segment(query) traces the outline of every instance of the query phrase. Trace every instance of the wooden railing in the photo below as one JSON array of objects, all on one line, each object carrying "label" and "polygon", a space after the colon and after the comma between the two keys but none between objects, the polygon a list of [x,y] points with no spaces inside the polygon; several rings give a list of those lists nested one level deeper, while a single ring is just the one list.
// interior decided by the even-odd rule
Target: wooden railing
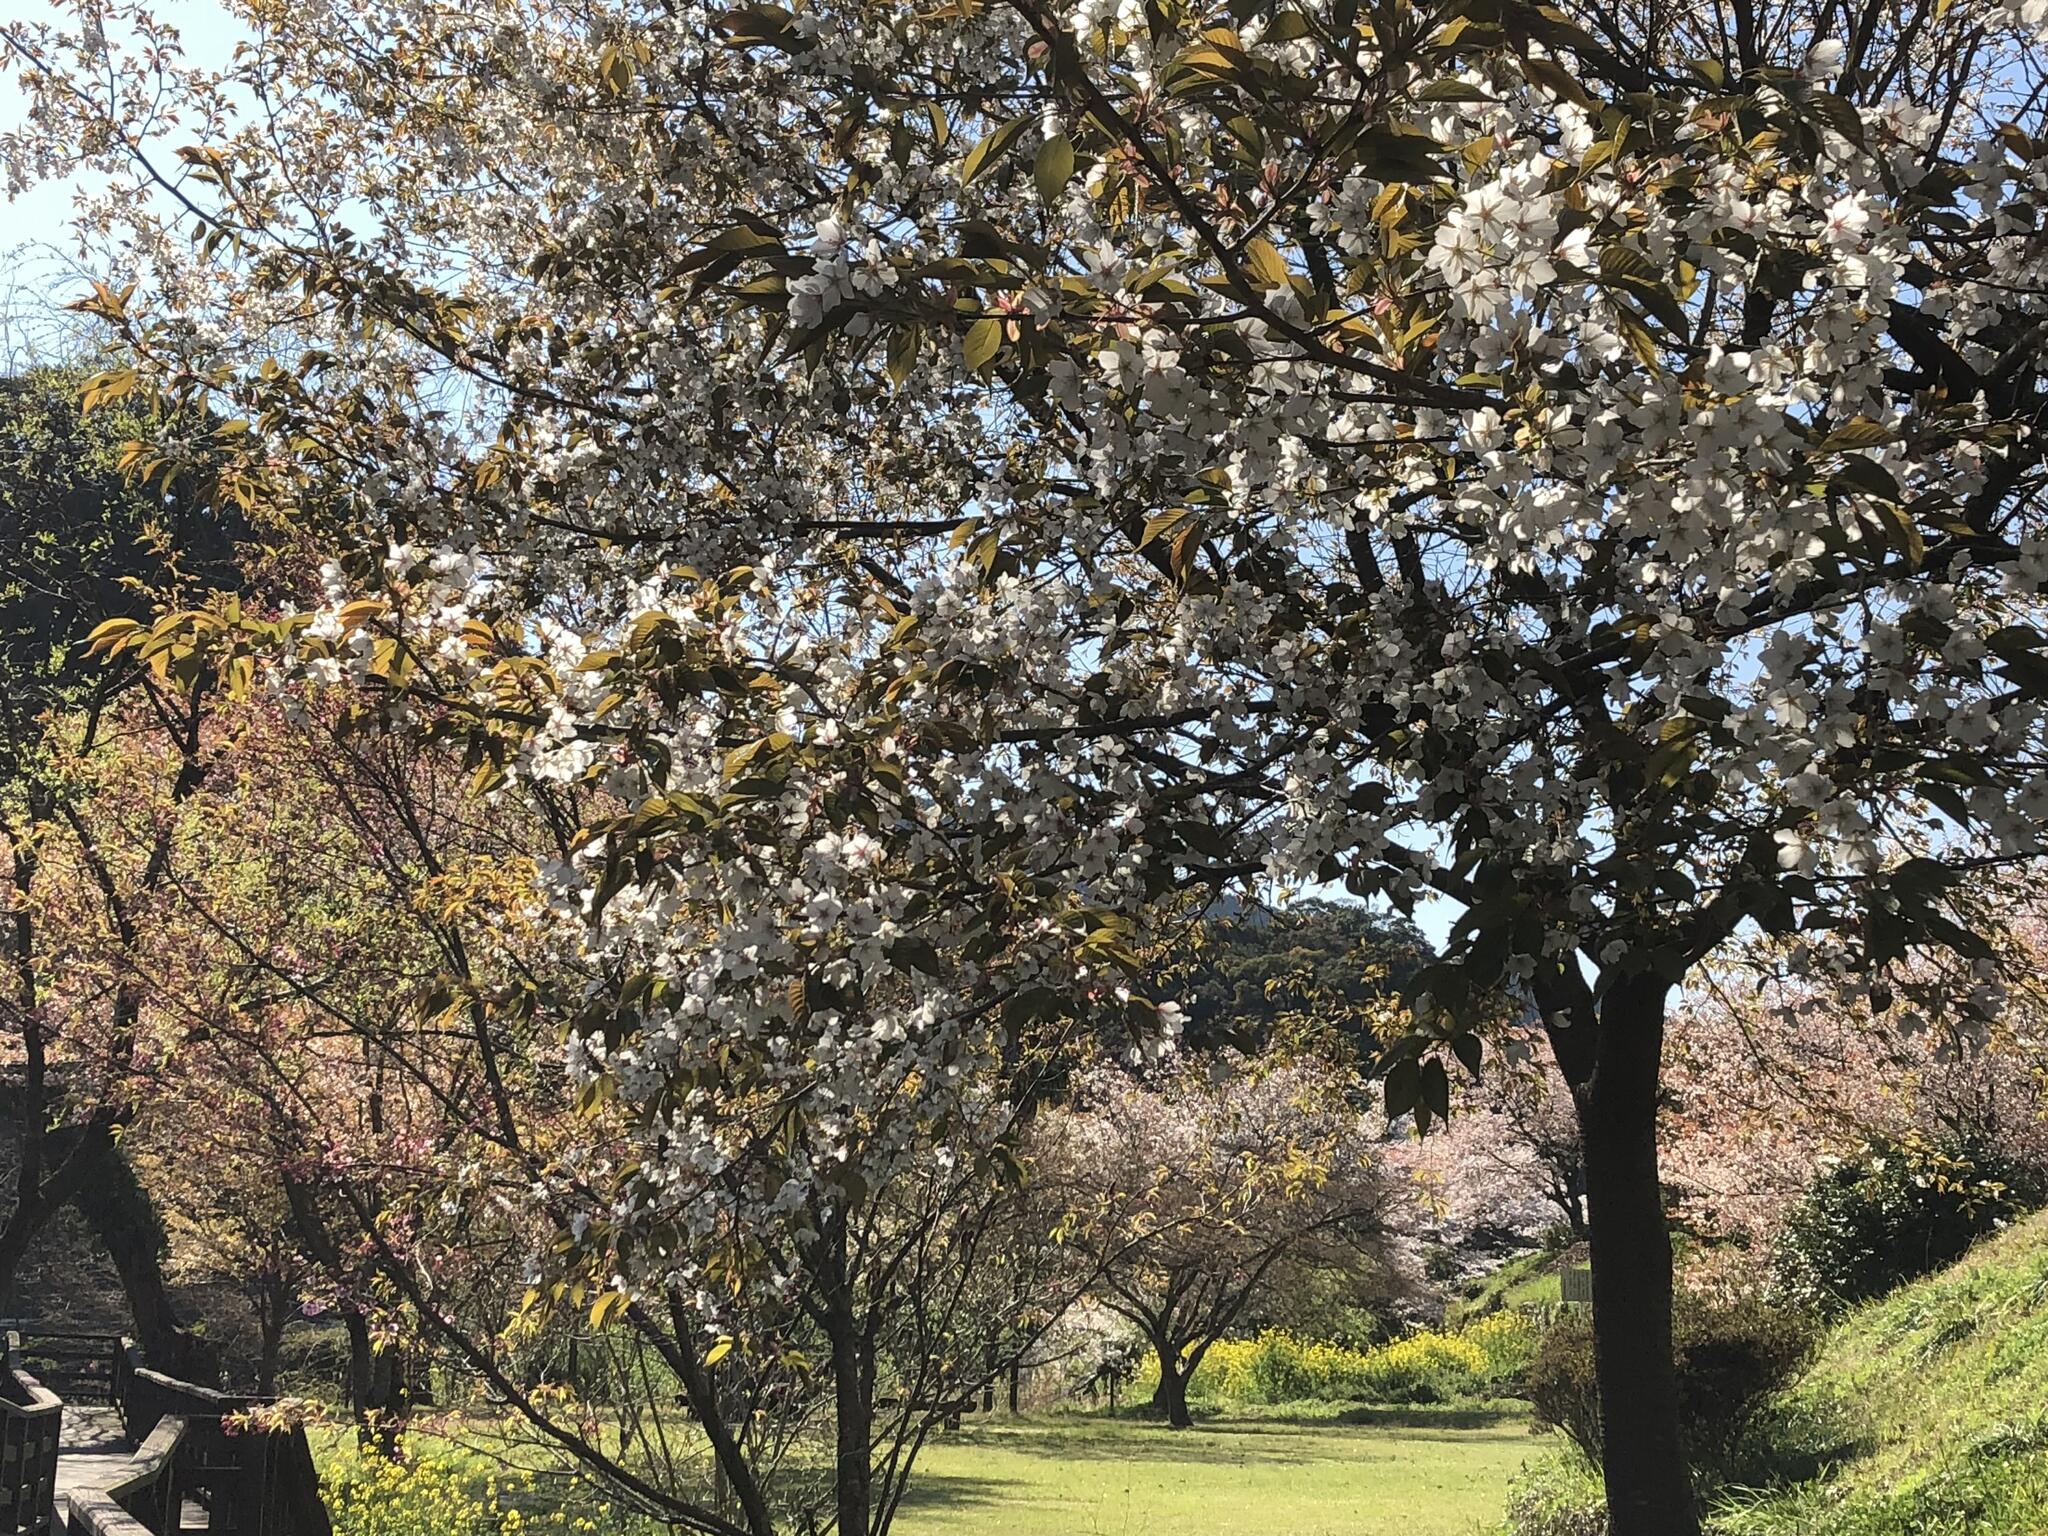
[{"label": "wooden railing", "polygon": [[15,1339],[7,1335],[7,1359],[0,1371],[0,1536],[52,1536],[55,1518],[55,1476],[61,1438],[62,1401],[33,1376],[14,1367]]},{"label": "wooden railing", "polygon": [[266,1401],[207,1389],[146,1368],[131,1345],[117,1378],[123,1384],[119,1408],[130,1439],[142,1439],[145,1450],[165,1426],[175,1426],[159,1467],[149,1468],[155,1492],[136,1516],[155,1536],[177,1536],[181,1510],[190,1502],[207,1511],[207,1530],[246,1536],[333,1536],[303,1426],[259,1427]]},{"label": "wooden railing", "polygon": [[67,1330],[23,1329],[10,1332],[10,1364],[35,1376],[38,1381],[65,1401],[75,1404],[115,1404],[119,1388],[118,1376],[127,1341],[117,1335]]},{"label": "wooden railing", "polygon": [[137,1449],[119,1481],[98,1489],[69,1495],[69,1536],[148,1536],[182,1530],[182,1504],[175,1475],[178,1451],[187,1430],[186,1421],[176,1417],[163,1419]]},{"label": "wooden railing", "polygon": [[[116,1479],[102,1488],[69,1495],[69,1536],[181,1536],[195,1529],[232,1536],[333,1536],[303,1426],[263,1424],[264,1400],[226,1394],[148,1369],[131,1341],[108,1337],[104,1368],[82,1374],[89,1383],[105,1382],[106,1402],[117,1410],[127,1439],[137,1448]],[[38,1335],[22,1347],[33,1358],[41,1343]],[[203,1516],[203,1526],[188,1525],[188,1512]],[[30,1536],[46,1536],[48,1525]]]}]

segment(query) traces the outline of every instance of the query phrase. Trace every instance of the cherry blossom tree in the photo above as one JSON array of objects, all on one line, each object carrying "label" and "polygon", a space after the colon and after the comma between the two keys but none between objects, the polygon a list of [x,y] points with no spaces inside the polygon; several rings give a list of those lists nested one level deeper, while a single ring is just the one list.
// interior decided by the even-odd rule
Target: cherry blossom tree
[{"label": "cherry blossom tree", "polygon": [[1483,1077],[1458,1084],[1449,1119],[1439,1131],[1417,1138],[1405,1138],[1391,1150],[1397,1162],[1419,1182],[1445,1236],[1453,1241],[1503,1226],[1528,1236],[1548,1224],[1561,1225],[1575,1242],[1586,1238],[1584,1145],[1569,1089],[1539,1028],[1503,1029],[1492,1065]]},{"label": "cherry blossom tree", "polygon": [[[187,66],[164,28],[128,1],[69,0],[3,34],[34,118],[8,145],[17,180],[89,168],[108,188],[80,216],[86,241],[118,234],[125,269],[84,302],[134,353],[99,389],[197,401],[242,424],[237,492],[337,555],[323,603],[289,622],[291,665],[381,699],[387,722],[459,738],[485,778],[604,784],[607,807],[541,876],[560,950],[593,977],[568,1068],[641,1127],[580,1252],[631,1296],[690,1275],[668,1232],[744,1231],[764,1256],[928,1146],[994,1147],[1008,1124],[982,1086],[1033,1022],[1112,1004],[1137,1051],[1173,1021],[1128,978],[1159,900],[1262,878],[1463,904],[1450,954],[1415,980],[1416,1032],[1388,1063],[1389,1110],[1443,1114],[1455,1063],[1479,1064],[1475,1002],[1509,983],[1536,1000],[1584,1135],[1610,1523],[1618,1536],[1696,1531],[1669,1359],[1671,1277],[1654,1127],[1668,998],[1748,921],[1806,936],[1805,963],[1867,986],[1923,943],[1981,950],[1949,899],[1962,871],[2041,852],[2044,710],[2042,0],[1916,0],[1854,14],[1816,0],[1534,5],[1523,0],[776,5],[719,10],[607,0],[249,5],[250,47],[221,75]],[[270,643],[267,623],[210,612],[102,638],[227,671]],[[733,1177],[727,1093],[816,1109]],[[733,1278],[772,1289],[791,1273],[767,1261]]]},{"label": "cherry blossom tree", "polygon": [[1865,989],[1822,986],[1788,973],[1783,944],[1757,940],[1740,947],[1731,966],[1674,1014],[1662,1136],[1666,1177],[1683,1223],[1715,1244],[1702,1258],[1710,1268],[1720,1251],[1751,1286],[1789,1208],[1804,1194],[1825,1158],[1876,1141],[1994,1149],[2013,1166],[2048,1175],[2048,1075],[2038,891],[2028,884],[1973,882],[1972,899],[2000,914],[1981,925],[1998,931],[1996,986],[1987,986],[1982,964],[1922,960],[1893,974],[1893,995],[1872,1000]]},{"label": "cherry blossom tree", "polygon": [[1191,1425],[1186,1388],[1209,1350],[1270,1289],[1319,1267],[1380,1274],[1391,1288],[1395,1271],[1389,1240],[1402,1215],[1403,1191],[1387,1178],[1376,1126],[1354,1105],[1347,1076],[1313,1060],[1255,1063],[1227,1054],[1209,1059],[1192,1057],[1149,1082],[1111,1066],[1086,1076],[1074,1107],[1049,1114],[1035,1129],[1041,1175],[1070,1200],[1061,1228],[1064,1243],[1091,1257],[1095,1299],[1139,1330],[1159,1361],[1153,1406],[1176,1429]]},{"label": "cherry blossom tree", "polygon": [[[760,1536],[822,1528],[857,1498],[877,1532],[892,1520],[923,1442],[1029,1351],[1091,1275],[1051,1234],[1030,1169],[1006,1146],[961,1156],[930,1127],[887,1182],[863,1187],[858,1160],[788,1230],[622,1231],[603,1216],[617,1164],[638,1157],[634,1117],[565,1071],[562,1027],[596,983],[548,944],[532,870],[589,789],[477,788],[448,750],[395,733],[359,732],[325,700],[289,695],[234,710],[208,794],[188,806],[169,866],[182,936],[129,967],[153,1023],[187,1038],[161,1105],[140,1122],[156,1171],[180,1196],[188,1253],[247,1252],[253,1212],[282,1206],[281,1252],[256,1254],[258,1301],[272,1301],[271,1270],[297,1269],[297,1291],[340,1318],[351,1340],[350,1396],[364,1448],[395,1454],[426,1361],[441,1362],[510,1409],[521,1453],[554,1452],[644,1512],[689,1529]],[[719,1128],[735,1148],[726,1178],[759,1177],[811,1109],[733,1087]],[[628,1290],[614,1281],[647,1242],[666,1243],[689,1279]],[[731,1283],[763,1269],[786,1278],[754,1287]]]},{"label": "cherry blossom tree", "polygon": [[[119,1140],[157,1091],[156,1068],[176,1044],[148,1031],[127,959],[162,938],[162,898],[173,808],[196,792],[208,767],[201,737],[208,703],[201,693],[129,667],[109,667],[88,653],[92,625],[109,615],[150,612],[151,596],[237,583],[226,524],[206,511],[203,484],[191,475],[166,474],[148,486],[125,481],[123,444],[150,424],[131,410],[81,415],[82,369],[43,365],[0,384],[0,814],[0,899],[7,913],[0,940],[8,981],[0,993],[0,1085],[8,1134],[7,1195],[0,1204],[0,1290],[12,1291],[17,1269],[57,1210],[74,1203],[114,1262],[129,1302],[137,1337],[155,1364],[205,1381],[213,1371],[211,1353],[185,1326],[165,1284],[159,1226]],[[143,763],[122,749],[139,733],[162,746]]]}]

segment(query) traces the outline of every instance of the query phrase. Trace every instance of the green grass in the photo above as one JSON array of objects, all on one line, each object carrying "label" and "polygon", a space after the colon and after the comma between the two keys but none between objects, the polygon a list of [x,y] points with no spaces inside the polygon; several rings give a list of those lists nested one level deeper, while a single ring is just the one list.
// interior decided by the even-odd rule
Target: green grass
[{"label": "green grass", "polygon": [[2037,1536],[2048,1529],[2048,1213],[1983,1243],[1955,1266],[1855,1311],[1834,1330],[1814,1371],[1786,1402],[1785,1451],[1818,1464],[1817,1474],[1789,1489],[1735,1501],[1716,1524],[1728,1536]]},{"label": "green grass", "polygon": [[1507,1409],[1332,1409],[1320,1404],[1312,1409],[1206,1421],[1182,1432],[1151,1422],[1057,1417],[978,1426],[935,1440],[927,1449],[896,1529],[903,1536],[1392,1536],[1468,1536],[1500,1517],[1508,1481],[1533,1450],[1525,1419]]},{"label": "green grass", "polygon": [[[1306,1402],[1202,1417],[1194,1429],[1176,1432],[1157,1421],[1067,1413],[983,1422],[933,1437],[920,1457],[896,1530],[902,1536],[1396,1536],[1472,1536],[1500,1519],[1509,1482],[1535,1450],[1520,1403],[1395,1407]],[[651,1522],[622,1518],[601,1492],[540,1475],[548,1457],[501,1440],[489,1420],[443,1419],[443,1435],[415,1435],[402,1465],[359,1458],[345,1429],[320,1425],[313,1436],[338,1536],[659,1536]]]},{"label": "green grass", "polygon": [[1473,1283],[1464,1296],[1453,1302],[1446,1311],[1445,1325],[1449,1328],[1503,1309],[1555,1305],[1561,1301],[1561,1258],[1558,1254],[1535,1251],[1512,1260]]}]

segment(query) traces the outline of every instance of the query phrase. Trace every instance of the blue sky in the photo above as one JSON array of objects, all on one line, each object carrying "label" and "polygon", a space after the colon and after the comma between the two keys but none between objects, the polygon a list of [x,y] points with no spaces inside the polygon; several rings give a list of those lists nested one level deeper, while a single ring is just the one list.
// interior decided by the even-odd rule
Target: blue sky
[{"label": "blue sky", "polygon": [[[10,200],[0,221],[0,247],[23,280],[34,280],[36,247],[55,247],[68,254],[76,253],[67,223],[77,185],[75,181],[43,183]],[[230,61],[235,44],[249,34],[218,0],[157,0],[154,9],[158,16],[177,28],[189,62],[209,67],[223,67]],[[16,71],[0,74],[0,133],[15,130],[23,121],[27,103]],[[0,22],[33,21],[52,16],[52,10],[40,0],[0,0]],[[21,274],[19,264],[26,258],[30,271]]]}]

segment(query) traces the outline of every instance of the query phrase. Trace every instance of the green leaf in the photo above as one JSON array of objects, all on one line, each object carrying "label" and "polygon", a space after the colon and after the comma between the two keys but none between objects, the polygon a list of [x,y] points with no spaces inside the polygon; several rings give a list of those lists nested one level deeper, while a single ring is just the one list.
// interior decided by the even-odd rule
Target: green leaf
[{"label": "green leaf", "polygon": [[892,383],[900,387],[905,381],[914,366],[923,343],[923,327],[909,324],[893,333],[889,342],[886,357],[886,372]]},{"label": "green leaf", "polygon": [[887,953],[890,963],[900,969],[915,970],[930,975],[938,974],[942,966],[935,948],[927,941],[917,936],[905,936],[888,945]]},{"label": "green leaf", "polygon": [[782,752],[792,744],[792,738],[784,732],[774,732],[736,748],[727,754],[723,760],[722,771],[728,781],[740,778],[748,769],[757,765],[760,758]]},{"label": "green leaf", "polygon": [[1903,499],[1904,491],[1890,470],[1876,461],[1862,455],[1853,453],[1846,456],[1829,479],[1829,489],[1841,494],[1851,491],[1861,491],[1895,504]]},{"label": "green leaf", "polygon": [[1003,124],[981,140],[969,150],[962,163],[961,178],[963,185],[970,185],[993,166],[1030,124],[1039,120],[1035,115],[1017,118]]},{"label": "green leaf", "polygon": [[1863,121],[1856,106],[1845,98],[1826,91],[1816,91],[1807,100],[1806,104],[1813,116],[1826,126],[1860,148],[1866,143]]},{"label": "green leaf", "polygon": [[1262,238],[1253,238],[1245,247],[1246,264],[1261,287],[1271,290],[1290,286],[1292,275],[1278,250],[1269,242]]},{"label": "green leaf", "polygon": [[1485,91],[1470,82],[1453,78],[1433,80],[1417,93],[1418,99],[1433,102],[1474,102],[1490,100]]},{"label": "green leaf", "polygon": [[144,632],[144,625],[131,618],[113,618],[105,621],[95,627],[87,638],[88,654],[118,654],[136,636]]},{"label": "green leaf", "polygon": [[1356,142],[1357,161],[1369,176],[1382,182],[1415,185],[1428,184],[1441,175],[1440,157],[1449,151],[1425,133],[1384,125],[1377,125],[1359,132]]},{"label": "green leaf", "polygon": [[791,53],[806,51],[811,45],[811,40],[796,30],[792,14],[783,8],[770,4],[755,4],[728,11],[718,18],[716,24],[732,48],[764,46]]},{"label": "green leaf", "polygon": [[1926,550],[1924,538],[1910,514],[1895,501],[1881,501],[1869,509],[1885,533],[1887,542],[1911,568],[1917,569],[1925,560]]},{"label": "green leaf", "polygon": [[1075,150],[1071,140],[1063,133],[1045,140],[1034,160],[1033,176],[1040,199],[1048,204],[1056,202],[1076,169]]},{"label": "green leaf", "polygon": [[1448,1073],[1440,1057],[1432,1056],[1419,1069],[1420,1098],[1423,1105],[1440,1120],[1448,1121],[1450,1117],[1450,1099]]},{"label": "green leaf", "polygon": [[1386,1075],[1383,1086],[1385,1112],[1391,1120],[1415,1108],[1421,1097],[1421,1084],[1418,1063],[1411,1058],[1396,1062]]},{"label": "green leaf", "polygon": [[1643,254],[1628,246],[1612,243],[1600,251],[1601,279],[1611,290],[1618,289],[1636,299],[1674,336],[1684,337],[1689,331],[1688,317],[1668,286],[1663,275]]},{"label": "green leaf", "polygon": [[991,316],[978,321],[969,328],[963,341],[963,359],[970,370],[980,372],[996,357],[1002,338],[1002,321]]},{"label": "green leaf", "polygon": [[1857,417],[1831,430],[1818,446],[1820,452],[1839,452],[1888,445],[1899,440],[1895,432],[1868,418]]},{"label": "green leaf", "polygon": [[631,85],[634,71],[632,55],[611,43],[600,52],[599,74],[608,91],[614,95],[623,94]]},{"label": "green leaf", "polygon": [[1523,59],[1522,64],[1525,77],[1561,99],[1568,100],[1582,108],[1589,109],[1595,106],[1593,99],[1579,82],[1560,64],[1553,58],[1534,56]]},{"label": "green leaf", "polygon": [[1185,507],[1177,507],[1158,513],[1147,519],[1144,525],[1138,547],[1142,548],[1170,533],[1194,515],[1192,509]]}]

